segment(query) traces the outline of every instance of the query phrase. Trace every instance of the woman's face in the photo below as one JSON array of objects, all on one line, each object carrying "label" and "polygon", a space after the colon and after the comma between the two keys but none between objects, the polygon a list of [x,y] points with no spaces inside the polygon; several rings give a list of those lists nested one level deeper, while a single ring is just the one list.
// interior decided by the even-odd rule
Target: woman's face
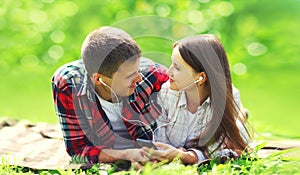
[{"label": "woman's face", "polygon": [[170,89],[175,90],[182,90],[183,88],[186,90],[197,87],[195,84],[193,84],[196,79],[196,73],[191,66],[188,65],[183,59],[179,51],[178,46],[177,46],[173,49],[172,56],[172,63],[167,72],[170,78]]}]

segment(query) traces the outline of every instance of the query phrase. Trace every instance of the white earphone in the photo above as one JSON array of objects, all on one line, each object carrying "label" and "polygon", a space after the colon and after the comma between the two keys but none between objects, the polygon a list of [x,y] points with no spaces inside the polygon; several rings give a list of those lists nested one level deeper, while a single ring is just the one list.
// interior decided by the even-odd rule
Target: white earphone
[{"label": "white earphone", "polygon": [[200,76],[198,80],[201,81],[203,80],[203,76]]},{"label": "white earphone", "polygon": [[196,83],[203,80],[204,79],[203,76],[200,76],[198,80],[194,81],[194,83]]}]

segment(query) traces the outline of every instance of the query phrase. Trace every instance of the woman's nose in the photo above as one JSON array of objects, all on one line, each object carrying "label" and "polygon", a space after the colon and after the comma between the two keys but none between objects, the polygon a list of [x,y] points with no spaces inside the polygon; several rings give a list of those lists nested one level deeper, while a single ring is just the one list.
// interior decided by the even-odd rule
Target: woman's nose
[{"label": "woman's nose", "polygon": [[168,70],[166,72],[168,76],[172,75],[172,66],[170,66]]}]

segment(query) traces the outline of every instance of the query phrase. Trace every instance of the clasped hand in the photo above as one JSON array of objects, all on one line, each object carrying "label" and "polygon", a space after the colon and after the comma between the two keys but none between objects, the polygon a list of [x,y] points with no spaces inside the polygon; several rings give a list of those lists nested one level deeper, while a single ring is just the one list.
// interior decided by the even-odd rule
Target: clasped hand
[{"label": "clasped hand", "polygon": [[180,148],[178,149],[168,144],[166,144],[159,142],[154,142],[154,145],[159,149],[155,150],[153,148],[145,147],[142,148],[143,152],[143,153],[149,160],[156,161],[165,161],[170,162],[176,158],[179,157],[179,159],[185,149],[184,148]]}]

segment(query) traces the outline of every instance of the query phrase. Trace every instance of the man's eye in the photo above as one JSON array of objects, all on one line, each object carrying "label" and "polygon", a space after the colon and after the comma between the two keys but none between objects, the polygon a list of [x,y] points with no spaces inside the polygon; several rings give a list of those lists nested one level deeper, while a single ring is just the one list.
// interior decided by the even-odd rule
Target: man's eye
[{"label": "man's eye", "polygon": [[136,73],[134,73],[126,77],[128,79],[134,77]]}]

